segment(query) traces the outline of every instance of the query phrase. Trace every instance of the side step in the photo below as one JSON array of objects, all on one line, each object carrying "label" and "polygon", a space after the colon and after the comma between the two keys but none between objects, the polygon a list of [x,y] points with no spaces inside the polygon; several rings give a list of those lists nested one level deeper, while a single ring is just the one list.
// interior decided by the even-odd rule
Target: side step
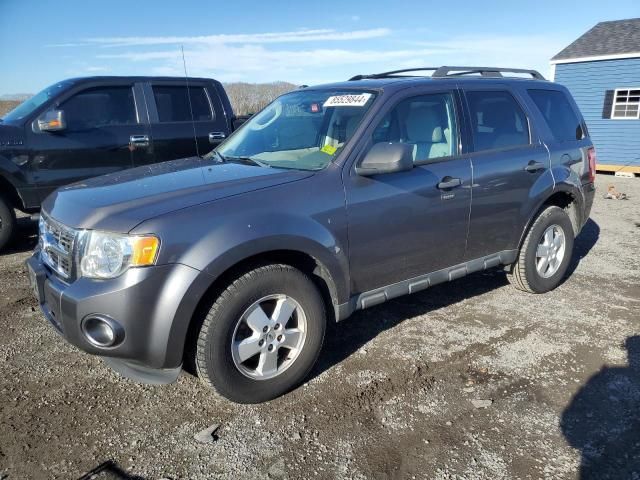
[{"label": "side step", "polygon": [[357,310],[368,308],[385,302],[391,299],[408,294],[412,294],[438,284],[454,280],[475,272],[484,270],[502,265],[509,265],[516,261],[518,250],[506,250],[497,253],[417,277],[356,295],[350,299],[349,303],[338,306],[338,319],[343,320]]}]

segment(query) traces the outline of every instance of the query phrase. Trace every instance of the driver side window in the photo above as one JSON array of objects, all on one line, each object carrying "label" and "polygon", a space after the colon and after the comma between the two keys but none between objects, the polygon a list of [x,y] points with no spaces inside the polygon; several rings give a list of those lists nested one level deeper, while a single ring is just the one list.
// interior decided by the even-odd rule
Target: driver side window
[{"label": "driver side window", "polygon": [[68,131],[79,131],[106,126],[134,124],[138,123],[132,87],[124,87],[101,87],[88,89],[78,93],[62,103],[59,107],[64,113]]},{"label": "driver side window", "polygon": [[389,142],[394,143],[408,143],[414,146],[413,155],[414,163],[420,163],[434,159],[450,157],[457,153],[457,130],[453,96],[449,93],[424,95],[403,100],[386,115],[375,129],[372,136],[373,143]]}]

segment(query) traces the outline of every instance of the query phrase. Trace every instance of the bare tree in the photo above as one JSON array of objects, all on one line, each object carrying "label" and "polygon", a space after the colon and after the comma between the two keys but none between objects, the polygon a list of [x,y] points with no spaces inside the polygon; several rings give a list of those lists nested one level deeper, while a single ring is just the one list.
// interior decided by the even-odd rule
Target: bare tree
[{"label": "bare tree", "polygon": [[230,99],[233,108],[236,115],[246,115],[255,113],[260,110],[278,96],[289,91],[296,89],[296,85],[286,82],[279,82],[260,84],[254,84],[238,82],[224,84],[224,87]]}]

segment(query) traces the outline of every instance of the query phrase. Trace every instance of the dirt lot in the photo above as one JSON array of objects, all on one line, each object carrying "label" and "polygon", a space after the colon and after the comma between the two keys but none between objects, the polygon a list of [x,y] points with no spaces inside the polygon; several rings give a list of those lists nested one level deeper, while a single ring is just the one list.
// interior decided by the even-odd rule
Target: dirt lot
[{"label": "dirt lot", "polygon": [[[599,189],[591,220],[577,241],[572,275],[559,289],[541,297],[514,291],[500,271],[482,273],[368,310],[331,329],[320,364],[306,385],[284,397],[259,406],[237,406],[215,397],[194,378],[185,374],[173,386],[143,386],[120,378],[97,360],[65,344],[37,313],[22,267],[28,251],[9,252],[0,261],[0,479],[74,479],[110,458],[134,478],[242,479],[247,478],[363,479],[412,478],[423,479],[580,478],[640,478],[640,178],[624,180],[598,176]],[[201,444],[192,439],[195,433],[213,424],[220,424],[215,443]],[[611,182],[631,196],[627,201],[602,200],[606,185]]]}]

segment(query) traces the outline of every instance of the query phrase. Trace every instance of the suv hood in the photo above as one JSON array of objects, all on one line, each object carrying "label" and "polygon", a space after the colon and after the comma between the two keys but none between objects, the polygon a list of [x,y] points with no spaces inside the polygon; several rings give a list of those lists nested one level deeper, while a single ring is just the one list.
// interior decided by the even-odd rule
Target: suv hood
[{"label": "suv hood", "polygon": [[49,196],[43,204],[43,211],[59,222],[74,228],[97,229],[122,233],[128,232],[141,222],[167,213],[227,197],[299,180],[311,176],[313,172],[269,168],[231,163],[220,163],[211,159],[192,157],[128,170],[91,179],[61,188]]}]

